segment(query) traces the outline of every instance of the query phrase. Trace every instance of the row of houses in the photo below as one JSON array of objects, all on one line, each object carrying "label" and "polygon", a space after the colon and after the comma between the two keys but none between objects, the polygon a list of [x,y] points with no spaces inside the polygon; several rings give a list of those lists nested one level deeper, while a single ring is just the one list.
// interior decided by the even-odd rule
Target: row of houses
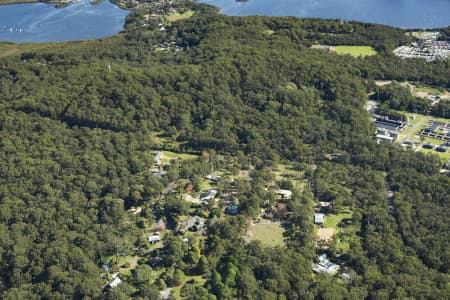
[{"label": "row of houses", "polygon": [[426,32],[416,35],[417,41],[408,46],[401,46],[395,49],[393,52],[396,56],[403,58],[421,58],[427,61],[442,60],[447,60],[450,56],[450,42],[446,41],[441,41],[437,40],[440,36],[439,32]]},{"label": "row of houses", "polygon": [[424,59],[429,62],[436,60],[445,60],[449,58],[450,54],[450,49],[443,48],[432,46],[401,46],[397,48],[392,52],[397,56],[403,58],[420,58]]}]

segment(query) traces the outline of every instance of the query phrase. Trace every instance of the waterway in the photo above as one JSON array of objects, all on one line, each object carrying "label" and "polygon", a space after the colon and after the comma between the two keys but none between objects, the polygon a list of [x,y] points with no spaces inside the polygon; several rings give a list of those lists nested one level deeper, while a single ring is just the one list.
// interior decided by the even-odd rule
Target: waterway
[{"label": "waterway", "polygon": [[245,2],[238,2],[234,0],[198,0],[198,2],[206,3],[220,7],[223,14],[238,16],[255,15],[278,16],[292,16],[314,18],[326,18],[346,20],[352,20],[389,25],[404,28],[417,28],[421,29],[445,27],[450,25],[450,0],[249,0]]},{"label": "waterway", "polygon": [[54,4],[36,3],[26,4],[0,5],[0,40],[14,42],[42,42],[63,41],[84,40],[95,39],[114,35],[123,29],[126,16],[131,12],[126,10],[121,9],[107,0],[95,5],[91,4],[89,0],[83,0],[61,8],[55,8]]}]

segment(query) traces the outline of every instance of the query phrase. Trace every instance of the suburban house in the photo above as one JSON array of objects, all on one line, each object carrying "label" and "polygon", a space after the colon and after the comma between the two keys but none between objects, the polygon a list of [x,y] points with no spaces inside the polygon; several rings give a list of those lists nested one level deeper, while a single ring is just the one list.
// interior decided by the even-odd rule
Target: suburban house
[{"label": "suburban house", "polygon": [[111,262],[110,262],[103,264],[102,267],[105,271],[109,272],[112,268],[113,266]]},{"label": "suburban house", "polygon": [[318,263],[314,264],[313,265],[313,271],[317,273],[325,273],[330,275],[334,275],[339,269],[339,265],[336,264],[329,261],[326,254],[319,255],[319,259]]},{"label": "suburban house", "polygon": [[119,277],[119,273],[118,272],[112,275],[112,279],[104,286],[104,290],[108,290],[117,287],[120,283],[121,285],[122,281]]},{"label": "suburban house", "polygon": [[149,263],[151,267],[155,267],[160,264],[163,260],[161,257],[156,257],[152,259],[151,259]]},{"label": "suburban house", "polygon": [[284,200],[288,200],[292,198],[292,191],[284,189],[280,189],[276,191],[276,194],[280,199]]},{"label": "suburban house", "polygon": [[277,205],[273,206],[265,212],[264,216],[269,219],[277,218],[282,219],[286,218],[289,214],[290,214],[289,209],[286,203],[279,202]]},{"label": "suburban house", "polygon": [[142,207],[131,207],[129,211],[133,214],[136,215],[142,212]]},{"label": "suburban house", "polygon": [[209,190],[205,193],[203,193],[200,197],[200,201],[207,201],[215,198],[218,193],[218,191],[213,189],[214,190]]},{"label": "suburban house", "polygon": [[161,241],[160,236],[158,235],[152,235],[154,236],[150,236],[148,239],[149,242],[153,244]]},{"label": "suburban house", "polygon": [[164,177],[165,173],[164,171],[156,171],[151,173],[156,177],[160,179]]},{"label": "suburban house", "polygon": [[315,213],[314,216],[314,222],[315,224],[322,225],[324,222],[324,217],[325,215],[321,213]]},{"label": "suburban house", "polygon": [[160,165],[162,164],[162,160],[163,156],[162,152],[158,151],[154,152],[153,151],[154,156],[154,160],[156,165]]},{"label": "suburban house", "polygon": [[210,174],[205,177],[205,178],[214,182],[218,182],[221,178],[222,177],[217,175],[211,174]]},{"label": "suburban house", "polygon": [[196,231],[200,232],[204,230],[205,224],[205,219],[201,217],[196,215],[191,217],[187,220],[183,222],[180,222],[177,228],[177,231],[184,234],[187,231]]},{"label": "suburban house", "polygon": [[327,207],[329,207],[330,206],[332,202],[320,202],[320,204],[322,208]]},{"label": "suburban house", "polygon": [[231,203],[226,207],[225,212],[226,214],[231,215],[235,215],[239,213],[239,206],[235,204]]}]

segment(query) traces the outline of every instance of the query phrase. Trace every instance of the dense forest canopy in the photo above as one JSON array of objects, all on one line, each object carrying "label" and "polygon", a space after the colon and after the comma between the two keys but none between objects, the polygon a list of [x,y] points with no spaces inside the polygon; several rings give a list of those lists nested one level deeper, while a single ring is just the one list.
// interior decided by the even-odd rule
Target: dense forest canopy
[{"label": "dense forest canopy", "polygon": [[[203,11],[190,19],[175,23],[165,31],[130,28],[116,37],[81,44],[69,43],[50,49],[29,51],[0,59],[0,298],[5,299],[157,299],[158,290],[180,281],[180,270],[193,270],[208,279],[203,286],[186,283],[182,291],[187,299],[406,299],[447,299],[449,294],[449,231],[450,178],[439,174],[440,163],[437,157],[401,150],[391,145],[377,145],[371,136],[374,130],[364,106],[375,79],[419,81],[432,86],[450,87],[450,60],[428,63],[421,60],[401,60],[390,53],[393,48],[410,41],[403,30],[383,26],[339,21],[272,17],[231,17],[214,14],[203,6]],[[107,293],[102,291],[105,281],[100,267],[107,257],[131,252],[145,243],[140,236],[139,222],[125,213],[130,206],[155,204],[165,185],[179,178],[195,181],[197,176],[206,175],[211,167],[204,159],[172,165],[164,178],[159,179],[148,172],[157,144],[151,137],[156,132],[173,141],[172,150],[199,153],[205,149],[220,156],[235,157],[237,166],[254,165],[251,184],[240,183],[242,214],[218,221],[208,228],[208,236],[203,245],[188,251],[176,237],[167,240],[167,251],[163,256],[167,269],[163,280],[154,281],[150,264],[144,263],[134,270],[126,284]],[[268,177],[267,168],[280,161],[290,161],[300,164],[312,186],[296,193],[289,206],[293,208],[292,228],[286,232],[290,239],[286,248],[265,248],[258,243],[243,243],[246,220],[256,214],[267,196],[259,183]],[[312,224],[312,200],[343,199],[354,208],[353,223],[359,228],[358,237],[343,258],[356,274],[351,283],[343,284],[340,279],[310,273],[315,251]],[[359,58],[311,49],[317,43],[339,45],[371,45],[380,53],[374,57]],[[379,90],[377,95],[391,108],[414,106],[414,99],[404,98],[408,103],[394,103],[391,96],[403,92],[395,88]],[[168,198],[159,213],[170,217],[188,209],[177,198]],[[174,41],[183,51],[154,51],[161,43]],[[388,183],[395,193],[394,202],[388,203],[383,190]],[[324,160],[326,153],[341,153],[339,161]],[[148,219],[157,212],[151,210],[144,213]],[[394,206],[394,213],[389,212],[388,205]],[[128,24],[137,16],[131,15]]]}]

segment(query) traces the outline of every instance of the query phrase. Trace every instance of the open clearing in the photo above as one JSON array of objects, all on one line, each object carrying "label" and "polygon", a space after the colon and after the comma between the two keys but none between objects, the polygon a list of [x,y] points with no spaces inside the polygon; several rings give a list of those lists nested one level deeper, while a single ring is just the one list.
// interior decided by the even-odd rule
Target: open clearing
[{"label": "open clearing", "polygon": [[[119,270],[120,274],[131,275],[131,270],[133,270],[137,265],[140,258],[139,256],[126,256],[124,260],[124,264],[123,263]],[[127,262],[128,266],[124,267],[123,265]]]},{"label": "open clearing", "polygon": [[375,49],[373,47],[369,46],[339,46],[319,45],[312,45],[311,48],[314,49],[320,49],[338,53],[339,54],[343,55],[348,54],[354,57],[360,57],[376,55],[377,53]]},{"label": "open clearing", "polygon": [[421,85],[417,85],[414,83],[405,81],[403,82],[399,82],[388,80],[375,80],[375,84],[378,86],[384,86],[392,83],[395,82],[404,87],[408,87],[410,90],[412,95],[416,97],[422,98],[426,98],[433,95],[438,95],[445,99],[445,98],[450,99],[450,91],[447,90],[442,88],[438,88],[427,86]]},{"label": "open clearing", "polygon": [[343,212],[336,215],[332,214],[327,215],[326,214],[324,223],[325,227],[330,228],[336,228],[341,221],[345,218],[352,218],[352,213],[349,211],[343,211]]},{"label": "open clearing", "polygon": [[336,53],[341,54],[349,54],[353,56],[354,57],[365,56],[369,56],[376,55],[377,53],[373,47],[369,46],[336,46],[335,49]]},{"label": "open clearing", "polygon": [[161,158],[162,164],[169,164],[171,160],[176,159],[183,159],[181,160],[188,159],[195,159],[199,156],[190,154],[182,153],[177,153],[169,151],[162,151],[162,160]]},{"label": "open clearing", "polygon": [[195,11],[190,10],[181,14],[179,13],[178,12],[172,15],[166,17],[167,21],[172,22],[178,21],[180,20],[187,19],[193,16],[194,12]]},{"label": "open clearing", "polygon": [[302,190],[304,189],[307,182],[304,177],[304,172],[295,170],[292,165],[282,164],[278,164],[276,170],[275,169],[273,173],[275,176],[275,180],[280,181],[288,179],[289,180],[293,183],[295,188]]},{"label": "open clearing", "polygon": [[327,241],[332,240],[333,237],[336,230],[335,228],[318,228],[317,233],[318,239],[321,240]]},{"label": "open clearing", "polygon": [[345,210],[338,214],[329,214],[325,215],[324,226],[323,228],[318,227],[316,232],[318,241],[332,241],[335,235],[339,237],[336,241],[335,247],[342,252],[348,251],[349,246],[349,242],[350,238],[347,233],[353,228],[350,226],[345,229],[339,227],[339,225],[343,219],[348,218],[348,219],[352,218],[352,212],[349,210]]},{"label": "open clearing", "polygon": [[284,246],[283,237],[284,230],[279,223],[260,223],[252,226],[248,233],[248,240],[251,241],[256,240],[260,241],[263,245],[272,247],[279,246]]}]

